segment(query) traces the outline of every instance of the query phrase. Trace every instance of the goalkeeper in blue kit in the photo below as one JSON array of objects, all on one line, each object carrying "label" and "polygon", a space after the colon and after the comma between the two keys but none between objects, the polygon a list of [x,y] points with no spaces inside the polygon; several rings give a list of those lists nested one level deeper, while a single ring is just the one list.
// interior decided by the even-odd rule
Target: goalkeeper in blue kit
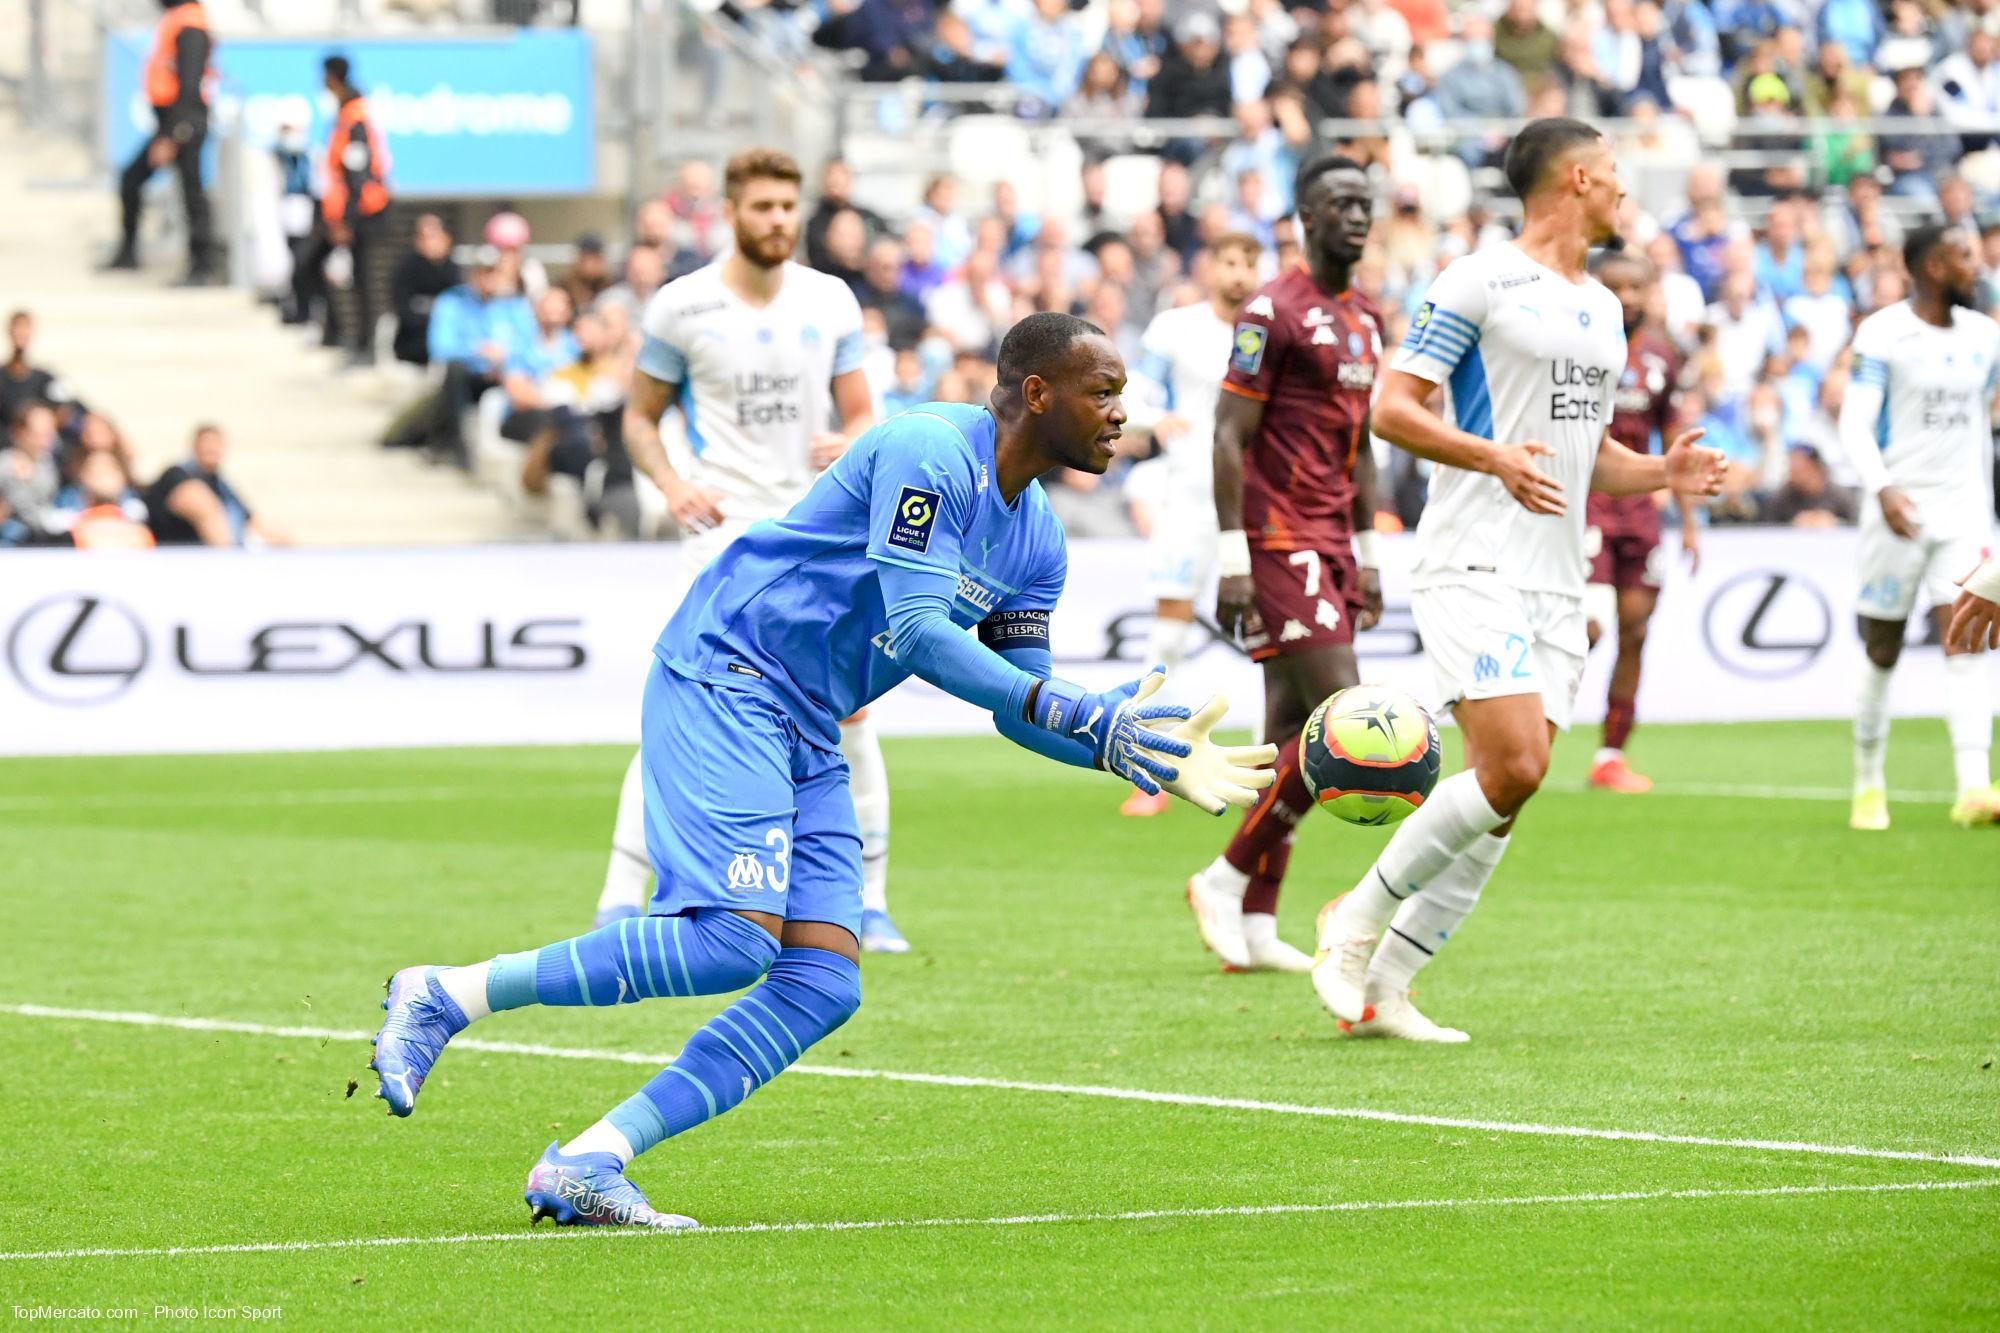
[{"label": "goalkeeper in blue kit", "polygon": [[784,518],[754,525],[702,573],[656,643],[641,716],[647,844],[658,882],[646,915],[534,950],[463,967],[407,967],[392,976],[372,1066],[392,1113],[407,1117],[426,1076],[452,1035],[491,1012],[533,1005],[605,1005],[751,989],[694,1035],[671,1065],[574,1140],[550,1146],[529,1174],[525,1195],[535,1221],[682,1229],[694,1220],[656,1211],[623,1173],[633,1156],[736,1106],[859,1008],[860,841],[837,724],[912,674],[991,712],[1002,735],[1053,760],[1104,770],[1149,792],[1167,790],[1216,815],[1271,785],[1273,747],[1219,747],[1207,737],[1227,706],[1217,697],[1197,711],[1153,701],[1165,672],[1097,694],[1052,677],[1048,621],[1067,577],[1065,537],[1036,478],[1058,466],[1103,473],[1120,432],[1125,369],[1113,344],[1093,324],[1051,312],[1023,319],[1002,341],[997,387],[987,407],[930,403],[865,433]]}]

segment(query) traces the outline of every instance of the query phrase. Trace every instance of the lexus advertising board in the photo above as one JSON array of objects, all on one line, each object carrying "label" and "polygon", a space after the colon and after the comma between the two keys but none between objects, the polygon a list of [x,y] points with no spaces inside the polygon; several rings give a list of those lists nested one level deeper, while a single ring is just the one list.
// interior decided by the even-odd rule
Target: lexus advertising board
[{"label": "lexus advertising board", "polygon": [[[11,552],[0,594],[0,754],[115,753],[634,741],[650,647],[671,611],[678,552],[662,544],[320,551]],[[1854,636],[1855,533],[1740,530],[1708,534],[1698,577],[1671,566],[1650,640],[1639,714],[1647,722],[1847,717],[1861,658]],[[1093,688],[1142,672],[1151,615],[1142,542],[1074,542],[1068,591],[1053,621],[1057,670]],[[1399,685],[1429,702],[1435,692],[1408,609],[1409,538],[1385,540],[1385,621],[1359,640],[1363,679]],[[1254,726],[1262,705],[1257,669],[1233,647],[1205,628],[1170,690],[1183,698],[1226,691],[1237,723]],[[889,733],[983,732],[991,723],[977,711],[914,679],[880,702],[875,715]],[[1906,653],[1892,699],[1897,713],[1935,713],[1944,675],[1937,650]],[[1600,717],[1611,652],[1593,653],[1578,706],[1580,722]],[[1915,621],[1911,640],[1922,644],[1929,626]]]}]

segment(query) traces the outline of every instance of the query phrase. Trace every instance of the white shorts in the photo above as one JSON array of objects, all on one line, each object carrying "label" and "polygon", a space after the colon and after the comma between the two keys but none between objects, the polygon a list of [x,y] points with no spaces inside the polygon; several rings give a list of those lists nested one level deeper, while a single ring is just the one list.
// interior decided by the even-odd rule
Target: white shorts
[{"label": "white shorts", "polygon": [[1586,618],[1581,597],[1555,593],[1524,591],[1495,579],[1431,586],[1412,593],[1412,612],[1435,683],[1435,702],[1446,709],[1462,699],[1481,699],[1533,693],[1541,694],[1546,719],[1564,731],[1570,727],[1587,651]]},{"label": "white shorts", "polygon": [[1865,503],[1860,524],[1861,535],[1859,564],[1861,588],[1856,610],[1865,618],[1899,622],[1908,619],[1921,588],[1930,607],[1951,606],[1959,592],[1956,582],[1977,566],[1991,547],[1991,528],[1985,524],[1955,532],[1924,526],[1915,540],[1898,537],[1889,527],[1876,503]]},{"label": "white shorts", "polygon": [[1173,600],[1195,602],[1210,590],[1216,561],[1218,529],[1212,500],[1206,497],[1172,495],[1164,505],[1150,541],[1150,589],[1155,601]]}]

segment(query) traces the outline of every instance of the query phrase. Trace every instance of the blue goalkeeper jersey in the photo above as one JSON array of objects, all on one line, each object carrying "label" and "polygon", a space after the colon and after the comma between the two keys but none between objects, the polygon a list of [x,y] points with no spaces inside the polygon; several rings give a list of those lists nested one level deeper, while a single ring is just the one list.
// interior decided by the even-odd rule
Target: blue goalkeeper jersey
[{"label": "blue goalkeeper jersey", "polygon": [[839,744],[838,724],[911,674],[896,661],[877,571],[883,563],[949,574],[958,582],[950,619],[963,628],[983,623],[981,639],[998,651],[1008,648],[1013,634],[1046,642],[1046,613],[1053,610],[1064,585],[1067,560],[1064,533],[1039,482],[1033,482],[1008,506],[994,476],[995,419],[984,407],[932,402],[898,415],[866,432],[784,517],[753,525],[701,573],[654,646],[659,661],[683,677],[767,695],[794,717],[806,739],[831,748]]}]

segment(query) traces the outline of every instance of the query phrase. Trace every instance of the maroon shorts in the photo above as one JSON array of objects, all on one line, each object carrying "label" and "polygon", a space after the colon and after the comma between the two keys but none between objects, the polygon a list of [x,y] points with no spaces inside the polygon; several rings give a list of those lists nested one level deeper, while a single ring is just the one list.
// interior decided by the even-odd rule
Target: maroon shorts
[{"label": "maroon shorts", "polygon": [[1613,497],[1593,493],[1588,499],[1585,550],[1591,561],[1589,583],[1607,584],[1619,590],[1660,588],[1663,578],[1663,559],[1659,552],[1663,529],[1660,514],[1649,495]]},{"label": "maroon shorts", "polygon": [[1293,551],[1253,549],[1250,554],[1255,606],[1263,629],[1245,640],[1251,659],[1261,661],[1274,656],[1338,644],[1352,644],[1355,634],[1354,620],[1360,608],[1358,568],[1350,542],[1341,540]]}]

